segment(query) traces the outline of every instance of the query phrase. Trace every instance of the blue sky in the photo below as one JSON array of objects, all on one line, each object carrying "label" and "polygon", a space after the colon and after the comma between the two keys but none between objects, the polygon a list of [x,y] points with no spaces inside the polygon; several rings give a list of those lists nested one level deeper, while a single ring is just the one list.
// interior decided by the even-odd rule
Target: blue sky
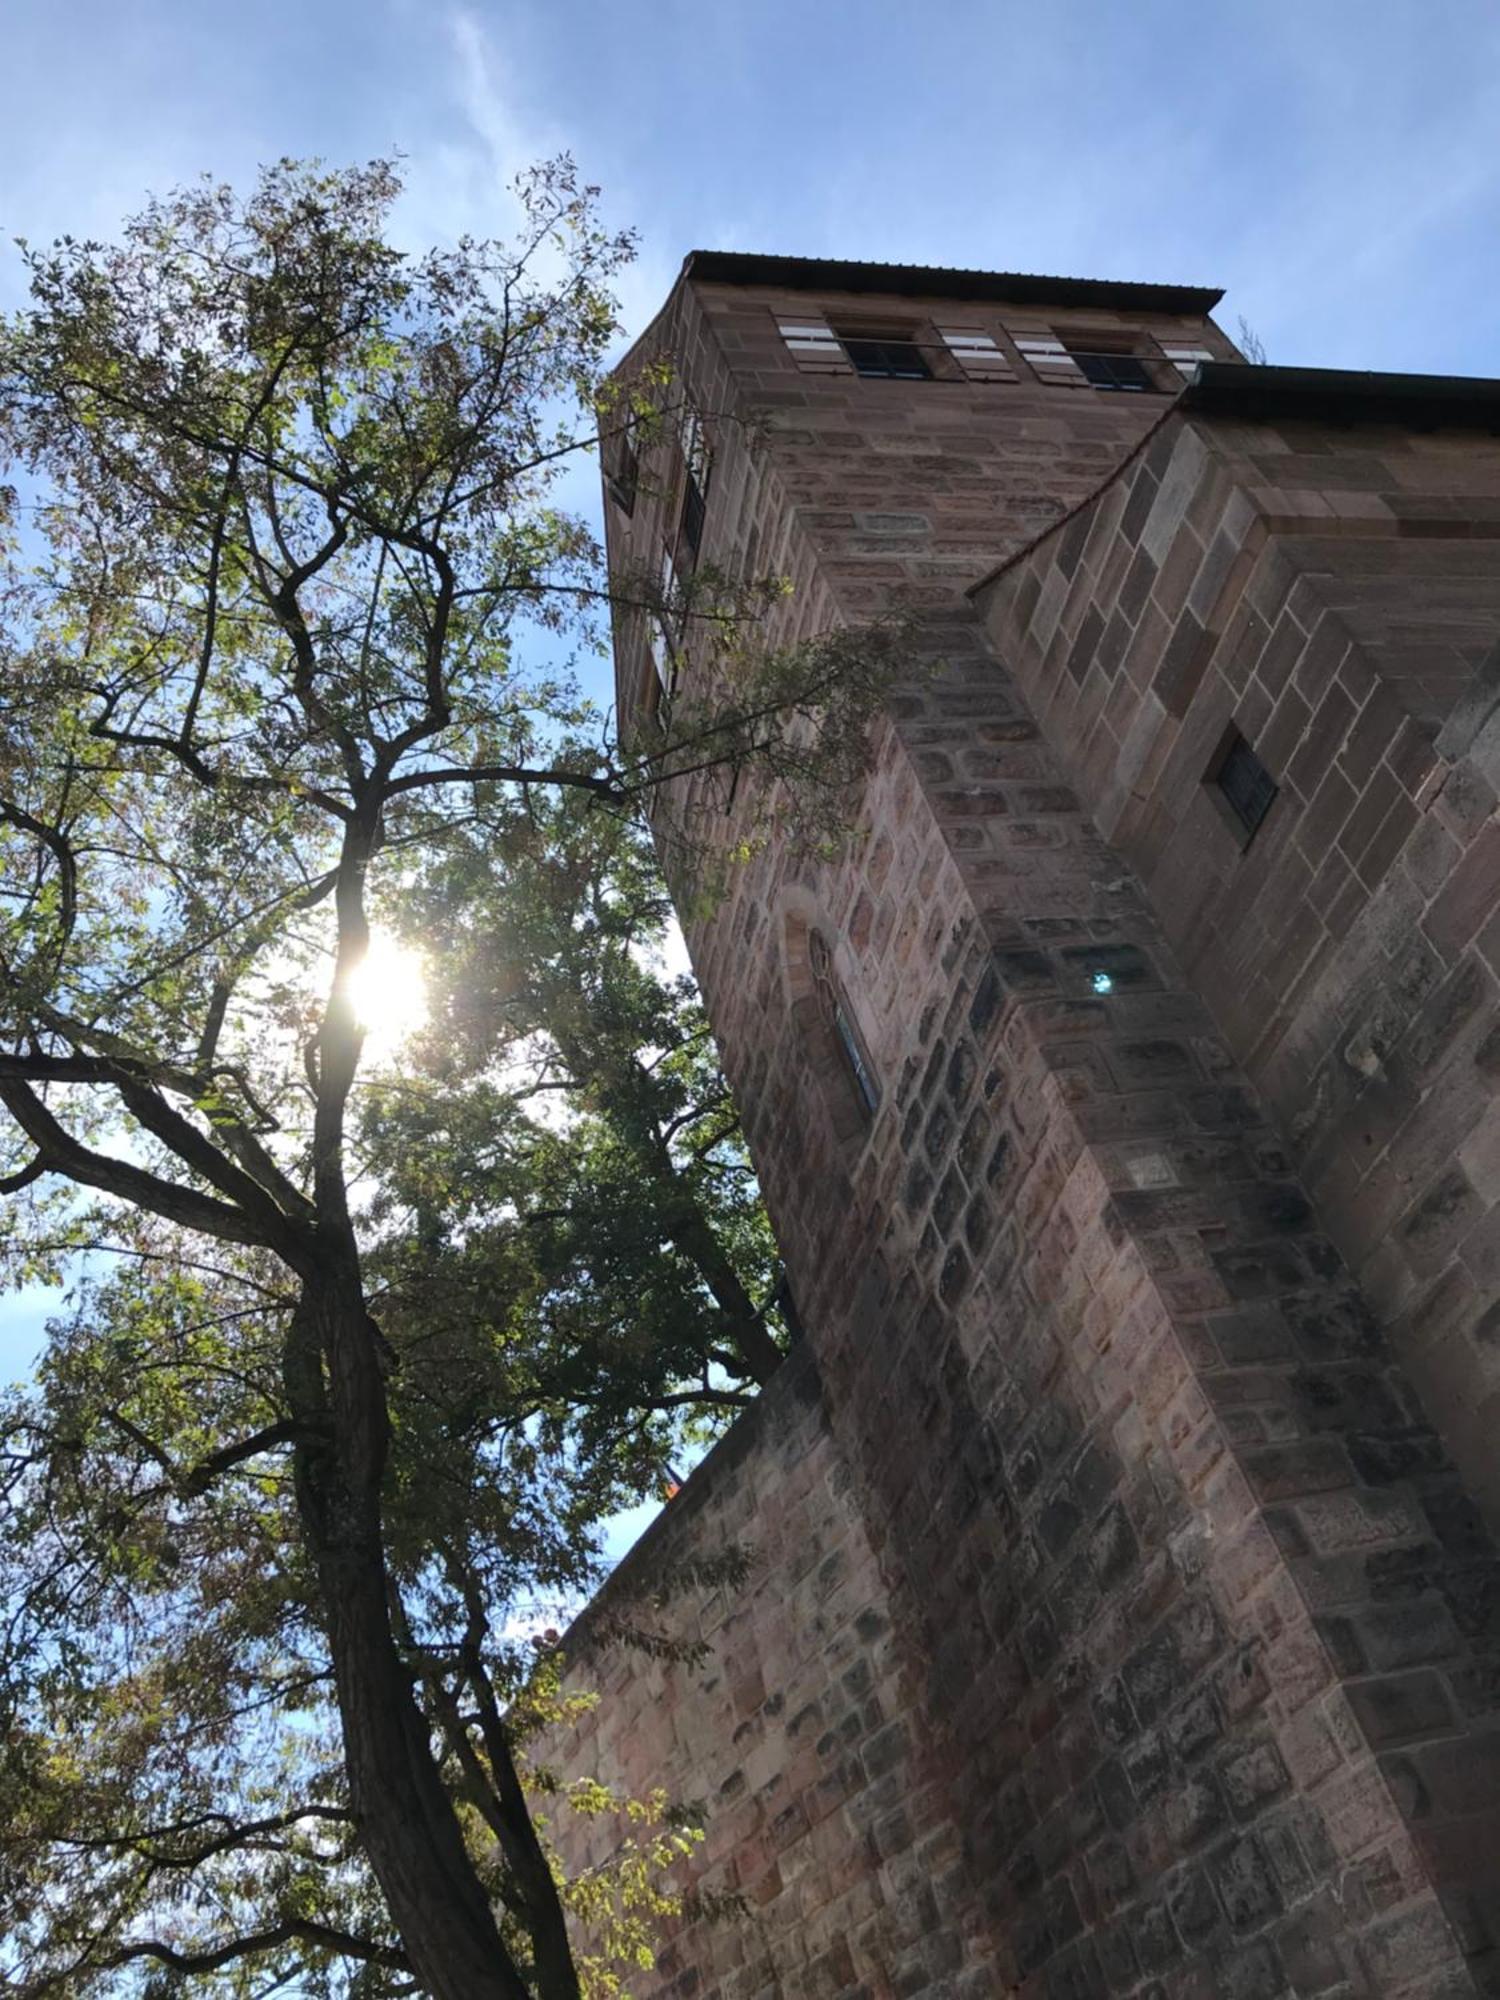
[{"label": "blue sky", "polygon": [[[867,0],[645,1],[632,7],[595,0],[262,0],[253,8],[202,0],[9,0],[0,83],[0,237],[107,233],[142,197],[206,170],[235,179],[283,153],[345,161],[399,148],[409,161],[401,230],[412,243],[507,226],[507,182],[529,160],[567,147],[605,191],[610,218],[640,230],[643,253],[624,290],[627,317],[638,328],[665,293],[686,248],[709,246],[1226,285],[1225,326],[1244,314],[1278,362],[1500,374],[1500,9],[1484,0],[1267,0],[1117,7],[1100,0]],[[0,1303],[0,1379],[25,1365],[38,1323],[32,1301]],[[0,257],[0,305],[18,301],[16,259]]]},{"label": "blue sky", "polygon": [[409,157],[408,231],[437,234],[504,221],[503,184],[524,161],[566,145],[606,191],[614,216],[641,228],[644,254],[627,302],[637,318],[662,294],[686,247],[705,245],[1223,284],[1279,361],[1493,371],[1500,328],[1500,13],[1490,0],[1272,0],[1115,6],[1100,0],[901,1],[687,0],[470,0],[265,0],[253,10],[213,0],[9,0],[0,96],[0,232],[106,230],[141,194],[206,169],[237,177],[272,155],[316,153],[335,161],[400,147]]}]

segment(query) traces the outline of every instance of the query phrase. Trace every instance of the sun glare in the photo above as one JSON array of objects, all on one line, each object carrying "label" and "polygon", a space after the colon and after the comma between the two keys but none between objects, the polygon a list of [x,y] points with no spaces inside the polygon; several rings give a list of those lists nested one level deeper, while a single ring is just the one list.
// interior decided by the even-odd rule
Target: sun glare
[{"label": "sun glare", "polygon": [[424,962],[420,953],[378,933],[371,937],[369,951],[352,981],[353,998],[359,1019],[366,1032],[366,1055],[377,1061],[394,1053],[404,1041],[424,1024],[428,1013]]}]

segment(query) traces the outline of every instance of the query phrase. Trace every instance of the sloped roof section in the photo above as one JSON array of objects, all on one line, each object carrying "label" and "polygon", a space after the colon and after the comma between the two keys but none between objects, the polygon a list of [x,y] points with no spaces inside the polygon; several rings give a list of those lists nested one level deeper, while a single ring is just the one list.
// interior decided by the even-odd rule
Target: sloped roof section
[{"label": "sloped roof section", "polygon": [[791,289],[898,294],[971,301],[1080,306],[1115,311],[1207,315],[1224,296],[1220,288],[933,267],[836,259],[700,250],[690,251],[684,262],[681,276],[686,280]]}]

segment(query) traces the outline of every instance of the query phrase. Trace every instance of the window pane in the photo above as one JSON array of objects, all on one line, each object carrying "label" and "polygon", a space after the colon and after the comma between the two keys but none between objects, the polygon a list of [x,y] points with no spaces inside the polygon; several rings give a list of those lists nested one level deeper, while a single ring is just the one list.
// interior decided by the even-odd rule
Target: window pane
[{"label": "window pane", "polygon": [[1154,390],[1155,385],[1144,363],[1137,357],[1126,354],[1089,353],[1070,349],[1076,362],[1089,381],[1099,388],[1137,392]]},{"label": "window pane", "polygon": [[700,551],[706,511],[705,499],[693,474],[689,471],[685,483],[681,521],[681,537],[695,559]]},{"label": "window pane", "polygon": [[1265,818],[1278,792],[1278,788],[1268,771],[1243,737],[1236,734],[1214,778],[1217,786],[1248,834],[1253,834]]},{"label": "window pane", "polygon": [[844,347],[856,371],[862,376],[898,379],[929,379],[930,371],[916,344],[908,340],[844,337]]}]

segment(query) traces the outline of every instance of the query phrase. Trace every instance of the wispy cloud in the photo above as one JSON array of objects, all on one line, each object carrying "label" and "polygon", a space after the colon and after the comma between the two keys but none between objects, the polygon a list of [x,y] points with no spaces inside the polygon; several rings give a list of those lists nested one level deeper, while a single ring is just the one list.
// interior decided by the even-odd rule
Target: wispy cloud
[{"label": "wispy cloud", "polygon": [[[459,235],[507,236],[519,228],[524,215],[515,191],[517,178],[538,162],[568,153],[587,182],[602,178],[599,162],[591,156],[591,136],[586,119],[554,117],[538,106],[514,65],[507,61],[479,13],[459,8],[443,20],[445,94],[454,115],[441,136],[412,154],[400,220],[402,232],[422,242]],[[617,281],[623,317],[632,334],[655,312],[669,287],[678,259],[651,241]],[[631,187],[617,174],[606,191],[608,215],[622,223],[638,213]]]}]

